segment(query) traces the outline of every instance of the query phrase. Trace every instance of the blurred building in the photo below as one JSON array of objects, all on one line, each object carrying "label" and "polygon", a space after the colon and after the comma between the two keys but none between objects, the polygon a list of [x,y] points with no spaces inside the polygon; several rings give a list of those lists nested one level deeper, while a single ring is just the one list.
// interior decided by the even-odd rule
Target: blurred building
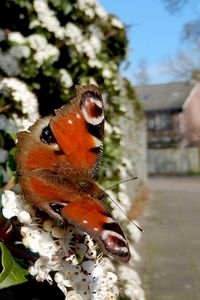
[{"label": "blurred building", "polygon": [[[143,105],[146,118],[147,141],[148,147],[148,151],[149,173],[179,173],[196,172],[200,170],[199,162],[200,134],[200,82],[192,80],[191,81],[179,82],[174,82],[165,84],[149,85],[141,86],[136,88],[137,94]],[[177,157],[176,162],[171,156]],[[190,163],[188,167],[185,162],[185,161]],[[161,149],[164,151],[155,151]],[[180,155],[180,161],[177,160]],[[160,160],[164,163],[159,163]],[[195,155],[197,158],[193,159]],[[194,155],[194,150],[196,154]],[[154,165],[152,165],[152,160]]]}]

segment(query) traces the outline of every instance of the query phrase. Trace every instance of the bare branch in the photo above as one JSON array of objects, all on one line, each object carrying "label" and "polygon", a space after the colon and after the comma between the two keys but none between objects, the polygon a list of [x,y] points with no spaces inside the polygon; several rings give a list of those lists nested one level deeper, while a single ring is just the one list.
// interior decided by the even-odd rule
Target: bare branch
[{"label": "bare branch", "polygon": [[176,12],[181,10],[190,0],[162,0],[164,3],[167,10],[172,14],[176,13]]},{"label": "bare branch", "polygon": [[183,28],[183,39],[189,41],[187,42],[197,43],[197,41],[200,41],[200,18],[198,18],[194,20],[185,24]]},{"label": "bare branch", "polygon": [[195,49],[190,49],[190,51],[181,51],[172,59],[170,58],[168,62],[168,70],[172,77],[179,80],[190,80],[192,76],[194,70],[200,69],[199,53],[198,55],[198,53],[200,48]]}]

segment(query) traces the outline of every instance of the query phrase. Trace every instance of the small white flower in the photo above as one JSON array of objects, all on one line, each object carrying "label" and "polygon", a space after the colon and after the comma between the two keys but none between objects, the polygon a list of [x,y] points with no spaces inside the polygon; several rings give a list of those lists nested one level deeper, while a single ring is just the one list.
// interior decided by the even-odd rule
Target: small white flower
[{"label": "small white flower", "polygon": [[101,42],[101,40],[94,34],[92,34],[89,40],[91,44],[92,45],[95,52],[98,53],[101,51],[101,45],[102,47]]},{"label": "small white flower", "polygon": [[118,195],[120,202],[121,203],[122,203],[124,208],[127,210],[130,208],[131,204],[130,198],[128,197],[127,193],[121,190],[120,190],[118,194]]},{"label": "small white flower", "polygon": [[[64,37],[65,30],[61,27],[60,23],[55,14],[55,11],[50,9],[48,5],[47,1],[43,0],[44,1],[38,0],[34,0],[33,5],[38,17],[39,24],[43,27],[47,29],[49,31],[55,34],[55,36],[61,39],[65,38]],[[34,26],[37,26],[37,23],[34,23]],[[33,27],[33,22],[32,25]]]},{"label": "small white flower", "polygon": [[26,211],[20,211],[17,216],[20,223],[27,224],[29,224],[31,221],[31,215]]},{"label": "small white flower", "polygon": [[84,39],[82,32],[80,28],[74,24],[70,22],[68,22],[65,27],[65,35],[68,39],[68,41],[66,41],[66,43],[71,45],[75,45],[76,48],[77,46],[77,45],[82,43]]},{"label": "small white flower", "polygon": [[88,65],[92,68],[96,68],[94,67],[98,68],[102,68],[102,62],[96,58],[91,58],[93,59],[89,58],[88,61]]},{"label": "small white flower", "polygon": [[89,82],[90,84],[94,84],[94,85],[98,86],[98,84],[95,79],[91,76],[89,78]]},{"label": "small white flower", "polygon": [[81,295],[74,291],[70,291],[69,293],[68,291],[66,298],[65,296],[65,300],[84,300]]},{"label": "small white flower", "polygon": [[65,230],[61,228],[57,227],[53,227],[51,231],[52,236],[55,238],[64,238],[65,234]]},{"label": "small white flower", "polygon": [[[142,233],[141,232],[135,225],[134,223],[130,222],[127,226],[127,228],[129,231],[131,235],[131,240],[136,241],[134,242],[139,242],[139,241],[141,238]],[[134,220],[134,222],[138,225],[136,226],[140,226],[138,222]]]},{"label": "small white flower", "polygon": [[113,72],[109,69],[105,67],[104,68],[102,72],[102,76],[105,78],[109,78],[108,79],[112,78],[113,74]]},{"label": "small white flower", "polygon": [[91,35],[93,35],[101,41],[104,39],[104,34],[101,28],[96,25],[94,23],[90,25],[89,24],[88,31]]},{"label": "small white flower", "polygon": [[0,51],[0,69],[3,70],[6,75],[11,76],[17,76],[21,72],[21,68],[19,66],[18,62],[13,56],[8,53],[5,53],[5,54]]},{"label": "small white flower", "polygon": [[[141,257],[140,256],[133,245],[134,244],[129,244],[129,247],[131,255],[131,259],[129,263],[131,264],[132,262],[132,264],[136,262],[136,261],[139,262],[141,261]],[[138,228],[137,230],[139,231]]]},{"label": "small white flower", "polygon": [[31,126],[34,123],[26,118],[20,117],[14,113],[12,116],[16,127],[17,127],[17,131],[25,130]]},{"label": "small white flower", "polygon": [[101,19],[102,19],[106,20],[108,18],[108,14],[107,13],[102,6],[100,6],[97,2],[95,9],[96,15]]},{"label": "small white flower", "polygon": [[85,40],[82,42],[81,49],[82,53],[84,53],[91,59],[95,59],[96,57],[96,53],[93,46],[90,42],[89,40]]},{"label": "small white flower", "polygon": [[[22,110],[22,114],[23,112],[27,116],[26,120],[28,119],[30,126],[30,122],[33,123],[39,117],[38,110],[38,103],[35,95],[30,91],[25,83],[16,78],[5,78],[0,81],[0,90],[6,97],[10,97],[13,101],[20,102],[21,102]],[[18,119],[17,115],[13,113],[13,120],[15,120],[15,124],[18,126],[19,124],[17,123]],[[19,122],[23,122],[23,117],[22,120],[20,118]]]},{"label": "small white flower", "polygon": [[36,28],[36,27],[40,26],[40,23],[38,19],[33,19],[35,20],[30,21],[29,28],[32,29]]},{"label": "small white flower", "polygon": [[85,15],[89,17],[91,19],[93,19],[95,16],[95,12],[93,8],[87,7],[84,12],[85,12]]},{"label": "small white flower", "polygon": [[120,20],[114,17],[112,17],[111,22],[112,26],[122,29],[123,27],[123,23],[122,25],[121,21],[118,21]]},{"label": "small white flower", "polygon": [[38,68],[39,67],[43,65],[45,61],[50,60],[52,64],[54,62],[58,59],[60,53],[58,48],[50,44],[47,44],[43,49],[37,50],[35,54],[34,53],[34,58],[37,63]]},{"label": "small white flower", "polygon": [[[128,178],[129,177],[128,170],[126,167],[121,164],[119,167],[120,177],[124,179],[124,178]],[[130,166],[129,167],[130,169]],[[131,170],[132,172],[132,169]]]},{"label": "small white flower", "polygon": [[59,71],[60,75],[60,82],[63,87],[67,89],[71,87],[73,85],[73,81],[70,75],[66,70],[61,68]]},{"label": "small white flower", "polygon": [[49,274],[50,271],[54,269],[56,270],[55,266],[53,269],[52,265],[53,265],[47,258],[41,257],[39,258],[38,258],[34,265],[29,268],[29,273],[33,276],[35,276],[37,281],[42,282],[46,280],[51,283],[53,280],[51,276]]},{"label": "small white flower", "polygon": [[9,53],[11,56],[17,59],[26,58],[28,58],[30,54],[30,48],[24,45],[16,45],[18,46],[14,46],[10,48]]},{"label": "small white flower", "polygon": [[122,130],[117,126],[113,126],[113,133],[116,135],[122,135]]},{"label": "small white flower", "polygon": [[66,279],[65,276],[66,275],[62,272],[56,272],[55,276],[54,277],[55,281],[60,284],[61,283],[66,287],[72,287],[71,282],[71,281]]},{"label": "small white flower", "polygon": [[8,151],[2,148],[0,148],[0,163],[4,163],[8,157]]},{"label": "small white flower", "polygon": [[54,238],[64,238],[65,234],[65,230],[55,225],[55,223],[53,219],[47,219],[49,220],[45,220],[43,224],[43,229],[47,232],[51,233]]},{"label": "small white flower", "polygon": [[30,47],[35,50],[40,49],[44,49],[46,47],[47,43],[48,43],[46,38],[43,36],[39,34],[33,34],[28,36],[27,41],[30,43]]},{"label": "small white flower", "polygon": [[8,40],[12,42],[15,42],[21,44],[25,43],[26,39],[20,32],[9,32],[8,36]]},{"label": "small white flower", "polygon": [[88,9],[86,8],[91,7],[95,5],[96,3],[96,1],[94,0],[77,0],[77,7],[81,10],[85,11],[85,9]]},{"label": "small white flower", "polygon": [[106,120],[105,122],[105,130],[107,133],[107,134],[111,135],[113,132],[113,128]]},{"label": "small white flower", "polygon": [[3,193],[2,198],[2,203],[3,209],[2,211],[5,218],[9,219],[13,217],[18,215],[23,209],[24,205],[24,201],[17,195],[13,192],[9,190],[7,190]]},{"label": "small white flower", "polygon": [[123,279],[124,287],[124,288],[126,295],[132,299],[136,300],[139,299],[141,300],[145,300],[144,292],[142,288],[141,287],[141,281],[138,275],[134,269],[130,266],[126,265],[120,265],[119,268],[118,267],[120,277]]},{"label": "small white flower", "polygon": [[23,243],[26,244],[26,247],[30,248],[32,252],[36,253],[36,251],[40,255],[49,259],[52,259],[55,255],[58,250],[57,246],[53,240],[52,236],[46,232],[35,228],[31,228],[27,226],[23,226],[21,229],[21,233],[23,237]]}]

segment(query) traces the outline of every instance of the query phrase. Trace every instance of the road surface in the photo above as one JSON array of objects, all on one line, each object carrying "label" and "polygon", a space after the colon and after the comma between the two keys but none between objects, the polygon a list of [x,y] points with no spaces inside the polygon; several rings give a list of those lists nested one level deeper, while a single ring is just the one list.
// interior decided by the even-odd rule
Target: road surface
[{"label": "road surface", "polygon": [[151,196],[146,205],[142,214],[139,218],[139,222],[144,231],[141,239],[136,245],[136,249],[141,258],[141,262],[136,263],[136,269],[140,276],[146,296],[146,300],[200,300],[200,177],[191,177],[185,178],[172,177],[164,178],[154,178],[150,179],[149,184],[152,191]]}]

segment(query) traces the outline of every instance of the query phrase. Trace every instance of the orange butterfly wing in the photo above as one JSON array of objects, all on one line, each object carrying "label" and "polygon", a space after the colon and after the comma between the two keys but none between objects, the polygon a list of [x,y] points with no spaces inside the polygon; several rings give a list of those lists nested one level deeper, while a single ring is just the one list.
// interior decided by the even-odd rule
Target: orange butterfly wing
[{"label": "orange butterfly wing", "polygon": [[127,241],[125,236],[121,228],[108,210],[106,210],[104,206],[91,197],[85,197],[83,201],[78,201],[69,203],[69,205],[65,206],[61,211],[62,216],[68,220],[72,224],[77,225],[77,219],[79,220],[78,225],[81,229],[89,234],[95,238],[99,243],[102,249],[106,254],[111,255],[117,260],[123,262],[127,262],[130,258],[130,253]]},{"label": "orange butterfly wing", "polygon": [[[100,186],[95,182],[102,156],[103,138],[104,120],[103,101],[99,90],[93,85],[81,86],[76,87],[76,94],[78,95],[67,104],[55,111],[55,116],[48,117],[39,119],[29,130],[18,134],[18,141],[16,157],[18,166],[19,180],[21,186],[26,200],[43,210],[53,217],[61,220],[65,219],[90,234],[98,241],[101,246],[103,251],[121,261],[129,261],[130,255],[127,241],[119,225],[107,210],[103,204],[98,201],[107,195]],[[53,209],[52,204],[57,204],[61,205],[61,216]]]},{"label": "orange butterfly wing", "polygon": [[88,85],[90,86],[77,87],[77,98],[73,99],[69,104],[56,111],[56,115],[50,120],[50,126],[58,144],[65,154],[68,162],[73,167],[74,171],[76,170],[80,173],[94,177],[96,177],[102,154],[104,121],[103,106],[103,101],[98,89],[93,85]]}]

